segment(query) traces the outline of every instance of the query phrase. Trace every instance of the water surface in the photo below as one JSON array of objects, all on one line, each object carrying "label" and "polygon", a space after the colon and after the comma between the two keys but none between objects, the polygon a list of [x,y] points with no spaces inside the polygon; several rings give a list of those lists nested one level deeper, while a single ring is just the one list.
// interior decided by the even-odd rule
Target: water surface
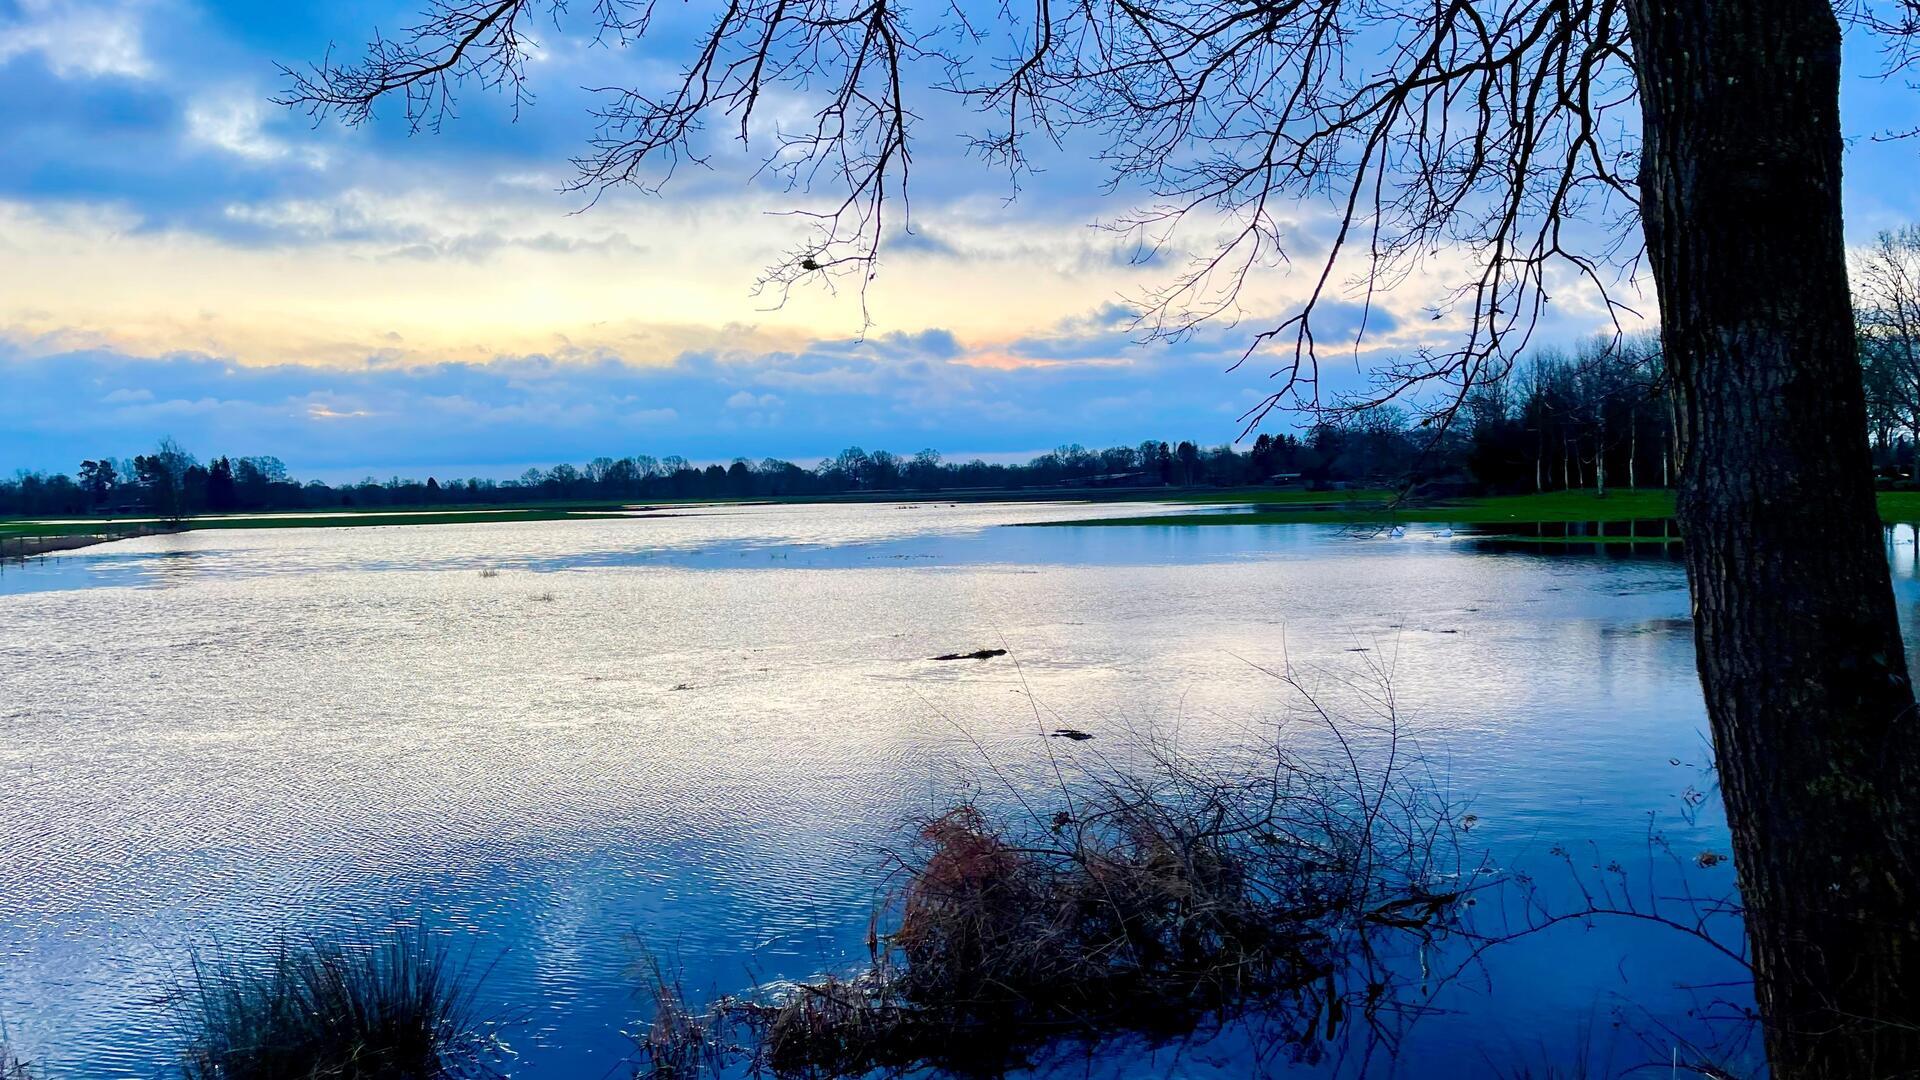
[{"label": "water surface", "polygon": [[[1019,529],[1007,523],[1111,514],[1111,506],[761,506],[642,514],[631,519],[408,527],[195,532],[121,542],[0,571],[0,1014],[18,1047],[57,1076],[164,1076],[170,1051],[158,1006],[196,948],[258,954],[289,933],[360,931],[414,918],[459,935],[487,976],[481,997],[490,1013],[515,1017],[516,1076],[619,1076],[639,1020],[638,940],[672,959],[696,993],[857,963],[885,849],[908,822],[1003,767],[1018,775],[1046,751],[1125,761],[1148,735],[1197,749],[1271,737],[1289,718],[1285,689],[1257,668],[1292,667],[1327,685],[1388,670],[1403,716],[1443,782],[1474,801],[1473,845],[1504,870],[1552,874],[1560,847],[1588,862],[1643,862],[1650,829],[1685,857],[1727,848],[1710,774],[1682,569],[1671,558],[1493,553],[1426,525],[1397,538],[1319,526]],[[1621,1008],[1684,1029],[1695,983],[1729,978],[1702,950],[1599,924],[1564,928],[1501,952],[1416,1030],[1406,1075],[1481,1076],[1489,1059],[1564,1060],[1608,1036]],[[1122,1075],[1243,1075],[1244,1060],[1219,1052],[1102,1063]],[[927,657],[988,646],[1011,650],[997,661],[940,664]],[[1913,602],[1911,546],[1895,552],[1904,606]],[[1043,739],[1057,725],[1095,733],[1079,745]],[[1697,872],[1708,890],[1732,886],[1725,866]]]}]

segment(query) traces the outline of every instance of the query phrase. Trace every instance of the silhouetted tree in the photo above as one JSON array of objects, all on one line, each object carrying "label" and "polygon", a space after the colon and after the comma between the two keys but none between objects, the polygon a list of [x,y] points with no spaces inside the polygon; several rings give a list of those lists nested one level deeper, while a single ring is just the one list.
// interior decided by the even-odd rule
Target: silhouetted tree
[{"label": "silhouetted tree", "polygon": [[1896,432],[1903,432],[1908,442],[1920,438],[1920,228],[1911,226],[1895,231],[1883,231],[1854,260],[1853,284],[1861,364],[1865,383],[1869,421],[1882,448],[1890,448]]},{"label": "silhouetted tree", "polygon": [[86,491],[90,507],[99,507],[105,505],[111,497],[118,480],[115,466],[109,459],[82,461],[79,471],[79,484]]},{"label": "silhouetted tree", "polygon": [[198,466],[193,458],[170,437],[162,439],[154,453],[138,456],[134,459],[135,475],[149,512],[171,522],[177,522],[192,512],[188,501],[190,489],[189,472]]},{"label": "silhouetted tree", "polygon": [[207,471],[205,483],[205,506],[210,510],[218,512],[232,511],[238,504],[238,491],[232,464],[229,458],[223,456],[213,460]]},{"label": "silhouetted tree", "polygon": [[752,494],[752,473],[745,459],[735,459],[726,469],[726,490],[728,494],[736,496],[745,496]]}]

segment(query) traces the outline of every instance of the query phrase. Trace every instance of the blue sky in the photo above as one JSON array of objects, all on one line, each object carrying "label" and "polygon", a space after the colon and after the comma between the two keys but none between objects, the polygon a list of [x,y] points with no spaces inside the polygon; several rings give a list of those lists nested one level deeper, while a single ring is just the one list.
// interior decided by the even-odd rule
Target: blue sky
[{"label": "blue sky", "polygon": [[[395,114],[355,130],[313,123],[272,106],[277,62],[298,62],[406,23],[411,4],[379,0],[318,3],[172,0],[0,0],[0,94],[16,104],[0,127],[0,454],[0,469],[71,470],[82,457],[132,454],[171,434],[199,453],[277,454],[302,475],[512,474],[525,466],[611,454],[817,458],[845,446],[1008,455],[1074,442],[1099,445],[1156,437],[1227,441],[1240,433],[1239,417],[1266,391],[1266,366],[1228,370],[1255,328],[1287,309],[1302,283],[1276,267],[1246,293],[1247,318],[1174,344],[1141,345],[1128,330],[1127,302],[1167,279],[1168,259],[1138,262],[1126,241],[1090,224],[1123,215],[1136,193],[1103,191],[1104,173],[1081,145],[1061,147],[1012,202],[1006,178],[964,154],[949,105],[930,98],[916,153],[915,234],[890,248],[867,298],[874,325],[864,328],[855,296],[806,291],[774,309],[751,286],[794,237],[783,194],[751,179],[752,159],[721,152],[712,170],[684,175],[661,197],[618,192],[583,214],[581,197],[558,190],[592,125],[582,84],[658,82],[678,66],[671,31],[651,50],[592,48],[583,33],[544,33],[529,76],[539,99],[516,116],[502,97],[472,92],[440,135],[413,135]],[[1873,142],[1875,131],[1907,123],[1920,96],[1903,85],[1856,79],[1847,86],[1849,227],[1855,239],[1920,217],[1912,144]],[[1334,357],[1330,384],[1356,386],[1366,365],[1423,343],[1435,291],[1416,277],[1378,305],[1367,352]],[[1558,295],[1548,340],[1597,329],[1599,309]],[[1298,206],[1294,224],[1307,251],[1322,234],[1323,208]],[[1870,49],[1853,45],[1855,71],[1871,68]]]}]

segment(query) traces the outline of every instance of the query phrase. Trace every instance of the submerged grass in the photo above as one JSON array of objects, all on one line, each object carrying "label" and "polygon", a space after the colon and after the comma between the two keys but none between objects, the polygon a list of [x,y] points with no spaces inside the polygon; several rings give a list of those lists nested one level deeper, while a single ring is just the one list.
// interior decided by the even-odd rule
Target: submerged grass
[{"label": "submerged grass", "polygon": [[1362,769],[1354,741],[1340,739],[1345,766],[1319,767],[1276,749],[1229,772],[1163,755],[1142,772],[1103,772],[1062,788],[1050,816],[1021,799],[1022,809],[1002,816],[969,798],[920,823],[913,846],[899,857],[900,879],[877,910],[865,969],[720,1001],[702,1013],[690,1012],[677,988],[657,979],[655,1023],[640,1040],[643,1076],[664,1080],[744,1071],[784,1078],[905,1074],[929,1067],[965,1075],[997,1075],[1065,1046],[1127,1036],[1156,1044],[1256,1014],[1265,1034],[1303,1060],[1319,1057],[1355,1024],[1396,1017],[1388,937],[1419,946],[1453,927],[1470,882],[1446,856],[1453,835],[1451,809],[1409,780],[1389,740],[1380,771]]},{"label": "submerged grass", "polygon": [[473,1009],[474,984],[445,948],[421,929],[395,930],[368,945],[354,945],[335,940],[316,940],[297,947],[282,945],[264,970],[196,959],[191,982],[177,999],[186,1047],[181,1071],[188,1080],[433,1080],[494,1075],[491,1066],[505,1047],[485,1031]]}]

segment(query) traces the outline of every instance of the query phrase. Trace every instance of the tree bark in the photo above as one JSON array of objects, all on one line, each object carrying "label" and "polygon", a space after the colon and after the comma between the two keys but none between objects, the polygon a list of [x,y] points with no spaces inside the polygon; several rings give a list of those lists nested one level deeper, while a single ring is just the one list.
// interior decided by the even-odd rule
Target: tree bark
[{"label": "tree bark", "polygon": [[1597,498],[1606,498],[1606,465],[1605,461],[1606,445],[1606,429],[1604,418],[1599,421],[1596,439],[1595,470],[1595,482]]},{"label": "tree bark", "polygon": [[1829,0],[1628,0],[1643,117],[1642,212],[1675,392],[1681,490],[1678,508],[1692,593],[1699,666],[1732,833],[1769,1056],[1776,1078],[1866,1078],[1920,1075],[1920,741],[1872,487],[1865,407],[1850,307],[1840,206],[1839,29]]},{"label": "tree bark", "polygon": [[1637,413],[1630,413],[1630,442],[1627,462],[1628,468],[1628,480],[1630,489],[1637,489],[1636,472],[1638,422]]}]

